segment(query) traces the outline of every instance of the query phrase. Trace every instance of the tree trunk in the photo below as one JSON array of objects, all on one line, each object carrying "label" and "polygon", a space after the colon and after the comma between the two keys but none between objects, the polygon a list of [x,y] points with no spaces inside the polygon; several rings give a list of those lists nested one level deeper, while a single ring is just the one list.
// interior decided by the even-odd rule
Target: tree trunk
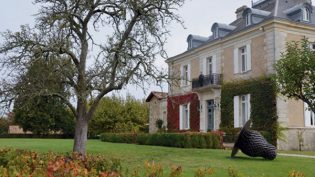
[{"label": "tree trunk", "polygon": [[78,117],[76,121],[75,129],[74,144],[73,148],[73,152],[77,152],[83,155],[87,154],[86,153],[86,144],[87,140],[88,126],[88,122],[85,118],[81,117]]}]

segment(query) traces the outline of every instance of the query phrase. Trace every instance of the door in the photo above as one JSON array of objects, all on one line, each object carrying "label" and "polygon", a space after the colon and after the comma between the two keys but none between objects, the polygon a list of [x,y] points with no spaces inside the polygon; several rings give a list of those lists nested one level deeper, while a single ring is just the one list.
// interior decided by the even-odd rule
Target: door
[{"label": "door", "polygon": [[207,105],[208,109],[207,113],[208,115],[207,114],[208,119],[208,126],[207,130],[209,131],[210,130],[214,130],[214,100],[209,100],[207,101],[208,107]]}]

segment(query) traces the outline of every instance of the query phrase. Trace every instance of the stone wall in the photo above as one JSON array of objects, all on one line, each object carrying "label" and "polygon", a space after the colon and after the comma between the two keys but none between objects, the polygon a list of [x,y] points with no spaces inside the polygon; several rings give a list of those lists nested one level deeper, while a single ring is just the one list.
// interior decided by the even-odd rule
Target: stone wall
[{"label": "stone wall", "polygon": [[315,149],[315,128],[289,128],[284,132],[285,136],[285,141],[279,140],[278,141],[278,149],[281,150],[295,150],[310,151],[314,151]]}]

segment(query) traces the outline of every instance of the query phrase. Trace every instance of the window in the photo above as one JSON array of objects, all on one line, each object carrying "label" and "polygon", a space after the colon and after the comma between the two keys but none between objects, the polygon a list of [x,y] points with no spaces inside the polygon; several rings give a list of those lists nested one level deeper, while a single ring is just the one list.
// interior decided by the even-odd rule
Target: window
[{"label": "window", "polygon": [[210,58],[209,56],[206,60],[208,61],[206,61],[207,65],[206,63],[207,69],[207,74],[213,74],[213,60],[212,56]]},{"label": "window", "polygon": [[219,28],[217,26],[214,31],[214,35],[213,33],[214,37],[214,39],[217,39],[219,36]]},{"label": "window", "polygon": [[315,51],[315,43],[312,43],[311,41],[310,46],[311,51]]},{"label": "window", "polygon": [[315,116],[314,112],[312,112],[309,108],[309,107],[305,102],[304,104],[304,108],[305,108],[304,112],[305,126],[308,127],[315,127]]},{"label": "window", "polygon": [[250,44],[247,44],[247,45],[240,47],[236,47],[234,50],[234,72],[235,74],[239,73],[243,73],[247,72],[251,70],[251,55]]},{"label": "window", "polygon": [[251,24],[251,13],[248,13],[246,16],[246,26],[252,25]]},{"label": "window", "polygon": [[310,13],[309,9],[305,8],[302,9],[303,17],[303,21],[308,21],[306,22],[310,21]]},{"label": "window", "polygon": [[189,69],[190,71],[190,67],[187,63],[185,66],[184,64],[181,68],[181,86],[187,86],[189,82],[190,77],[190,73]]},{"label": "window", "polygon": [[241,109],[240,116],[241,120],[240,121],[240,125],[245,125],[246,121],[249,120],[248,114],[249,116],[248,109],[248,105],[249,105],[248,101],[248,97],[247,95],[243,95],[239,97],[241,97]]},{"label": "window", "polygon": [[239,66],[241,70],[241,72],[246,72],[247,70],[247,53],[246,46],[239,48],[239,57],[240,61],[239,62],[240,66]]},{"label": "window", "polygon": [[250,94],[246,94],[246,95],[235,96],[234,99],[234,126],[235,128],[244,126],[247,121],[249,120],[250,116]]},{"label": "window", "polygon": [[190,104],[186,104],[184,105],[180,105],[180,130],[185,130],[190,129]]},{"label": "window", "polygon": [[189,40],[188,45],[188,49],[192,49],[193,47],[193,40],[191,40],[193,39]]}]

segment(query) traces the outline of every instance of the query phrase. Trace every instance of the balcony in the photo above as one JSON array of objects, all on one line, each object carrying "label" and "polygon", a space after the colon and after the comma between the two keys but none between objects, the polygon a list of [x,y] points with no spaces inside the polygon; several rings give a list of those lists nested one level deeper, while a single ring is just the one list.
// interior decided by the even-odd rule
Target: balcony
[{"label": "balcony", "polygon": [[201,91],[207,88],[220,88],[221,82],[221,74],[212,74],[208,75],[204,75],[204,77],[202,78],[197,78],[192,80],[192,89],[196,91],[200,90]]}]

